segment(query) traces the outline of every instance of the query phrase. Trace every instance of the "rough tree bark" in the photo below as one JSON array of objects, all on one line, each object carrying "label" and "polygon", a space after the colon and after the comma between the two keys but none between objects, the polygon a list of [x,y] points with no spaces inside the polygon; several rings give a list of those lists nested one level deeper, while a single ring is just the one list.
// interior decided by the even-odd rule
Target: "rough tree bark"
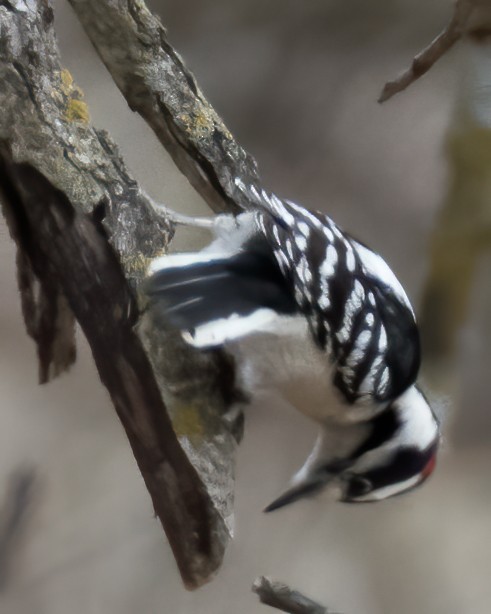
[{"label": "rough tree bark", "polygon": [[191,352],[176,336],[154,325],[136,291],[150,260],[166,250],[174,232],[171,224],[157,215],[147,197],[130,175],[109,135],[90,126],[87,108],[69,73],[61,65],[55,37],[52,8],[47,0],[0,2],[0,198],[11,233],[18,246],[18,278],[27,330],[37,344],[40,363],[40,381],[44,382],[68,368],[75,358],[74,317],[80,324],[90,344],[100,376],[108,390],[172,548],[185,585],[192,589],[211,579],[221,562],[232,522],[233,460],[240,424],[235,405],[240,396],[235,389],[233,365],[221,354]]},{"label": "rough tree bark", "polygon": [[137,0],[69,0],[94,46],[132,110],[138,112],[147,122],[191,183],[215,211],[239,211],[249,206],[248,200],[233,182],[237,176],[247,185],[260,183],[255,161],[235,140],[200,90],[194,78],[168,40],[165,29],[159,19],[148,10],[144,2]]}]

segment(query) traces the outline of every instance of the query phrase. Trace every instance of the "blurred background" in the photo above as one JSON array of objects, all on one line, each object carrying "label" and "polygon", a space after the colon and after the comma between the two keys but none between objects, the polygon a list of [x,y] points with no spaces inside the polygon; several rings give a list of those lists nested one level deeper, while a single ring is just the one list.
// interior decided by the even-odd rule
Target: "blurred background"
[{"label": "blurred background", "polygon": [[[15,278],[15,251],[4,224],[0,222],[0,400],[0,491],[7,500],[13,472],[32,467],[36,476],[22,534],[6,560],[0,551],[0,612],[8,614],[197,614],[257,613],[270,611],[250,593],[251,582],[261,573],[277,577],[342,614],[488,614],[491,610],[491,415],[487,382],[491,362],[489,314],[491,303],[487,242],[473,233],[478,226],[486,236],[491,205],[473,205],[473,195],[463,190],[473,158],[461,155],[462,138],[468,146],[465,117],[473,110],[462,85],[470,66],[464,45],[451,52],[422,80],[382,107],[376,101],[384,81],[395,76],[448,21],[451,3],[441,0],[350,0],[156,0],[148,4],[161,15],[172,42],[194,72],[202,89],[243,146],[256,157],[265,185],[279,194],[330,214],[338,223],[385,256],[417,306],[424,305],[423,321],[430,357],[424,367],[429,392],[444,420],[444,443],[437,471],[425,487],[409,495],[372,506],[346,506],[315,499],[267,516],[260,511],[280,492],[308,453],[316,430],[292,410],[273,399],[248,411],[245,437],[237,457],[236,534],[217,579],[196,593],[185,592],[117,417],[99,380],[86,344],[80,334],[78,360],[71,372],[45,387],[38,387],[35,350],[23,327]],[[132,114],[92,49],[66,1],[55,0],[55,15],[63,60],[85,93],[94,124],[109,130],[138,181],[152,196],[181,211],[207,214],[206,207],[177,170],[141,118]],[[442,253],[470,264],[461,271],[440,262]],[[200,235],[186,234],[178,240],[189,248],[203,240]],[[481,99],[480,132],[487,130],[485,97]],[[460,297],[458,315],[452,314],[450,296]],[[474,182],[487,177],[491,161],[480,175],[472,174]],[[464,240],[458,230],[472,217]],[[0,496],[0,522],[8,516]]]}]

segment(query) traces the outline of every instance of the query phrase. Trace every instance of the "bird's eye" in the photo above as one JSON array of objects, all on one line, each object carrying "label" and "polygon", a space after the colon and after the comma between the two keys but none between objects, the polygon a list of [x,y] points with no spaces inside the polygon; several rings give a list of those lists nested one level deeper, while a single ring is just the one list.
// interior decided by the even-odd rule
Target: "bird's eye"
[{"label": "bird's eye", "polygon": [[364,477],[360,476],[352,476],[349,481],[348,494],[349,497],[352,498],[360,497],[365,495],[371,491],[373,487],[371,481]]}]

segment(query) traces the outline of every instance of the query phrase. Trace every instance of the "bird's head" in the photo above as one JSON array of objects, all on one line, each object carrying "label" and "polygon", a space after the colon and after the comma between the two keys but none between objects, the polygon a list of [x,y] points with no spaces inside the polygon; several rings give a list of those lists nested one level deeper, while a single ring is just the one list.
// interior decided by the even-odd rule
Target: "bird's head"
[{"label": "bird's head", "polygon": [[429,477],[435,468],[438,439],[428,447],[424,449],[413,446],[404,445],[394,451],[384,459],[381,463],[363,471],[349,470],[340,476],[342,484],[342,493],[340,500],[348,503],[375,502],[408,492],[420,485]]},{"label": "bird's head", "polygon": [[350,503],[370,502],[379,501],[414,489],[428,478],[435,466],[439,440],[439,427],[428,402],[419,390],[413,386],[381,413],[372,419],[353,449],[345,457],[335,456],[326,446],[318,444],[304,466],[294,477],[292,487],[267,507],[265,511],[272,511],[302,498],[314,495],[327,487],[333,490],[340,501]]}]

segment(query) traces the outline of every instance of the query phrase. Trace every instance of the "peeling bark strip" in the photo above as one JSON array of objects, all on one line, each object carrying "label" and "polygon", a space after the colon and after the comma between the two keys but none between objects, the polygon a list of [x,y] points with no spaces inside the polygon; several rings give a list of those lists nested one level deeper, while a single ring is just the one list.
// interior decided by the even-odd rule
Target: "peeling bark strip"
[{"label": "peeling bark strip", "polygon": [[103,235],[87,215],[76,211],[63,193],[56,189],[35,169],[27,164],[15,164],[10,161],[5,147],[0,147],[0,175],[8,206],[13,205],[22,246],[30,261],[62,287],[70,305],[90,344],[101,379],[108,390],[126,432],[154,505],[156,513],[162,521],[185,582],[192,588],[202,573],[203,561],[220,560],[222,553],[212,552],[216,544],[209,531],[213,524],[207,492],[176,439],[149,362],[141,343],[133,328],[137,311],[134,299],[115,256]]},{"label": "peeling bark strip", "polygon": [[234,178],[239,176],[245,184],[259,185],[259,177],[255,161],[235,140],[198,87],[193,76],[168,41],[165,29],[158,18],[152,14],[142,0],[69,0],[93,44],[131,108],[145,119],[189,181],[215,211],[238,211],[248,207],[248,202],[234,184]]},{"label": "peeling bark strip", "polygon": [[237,413],[233,365],[215,353],[198,353],[145,317],[144,327],[139,318],[136,290],[152,258],[165,252],[174,230],[155,212],[149,200],[129,174],[109,134],[92,128],[82,92],[74,85],[71,75],[61,67],[53,24],[53,13],[48,0],[0,2],[0,199],[12,235],[18,246],[18,274],[26,327],[37,343],[42,382],[68,367],[74,359],[73,314],[87,336],[102,381],[108,389],[174,553],[186,587],[195,588],[209,580],[220,566],[229,535],[233,507],[234,457],[241,415]]},{"label": "peeling bark strip", "polygon": [[[18,248],[16,261],[17,267],[17,278],[20,294],[22,313],[27,332],[35,342],[38,354],[39,374],[38,378],[40,384],[47,383],[68,369],[75,362],[76,356],[75,333],[75,320],[62,292],[53,280],[43,275],[42,270],[35,273],[28,258],[22,250]],[[8,225],[13,239],[17,240],[20,232],[14,216],[6,206],[2,206],[2,202],[6,203],[5,187],[8,180],[6,176],[0,179],[0,208],[8,221]]]}]

